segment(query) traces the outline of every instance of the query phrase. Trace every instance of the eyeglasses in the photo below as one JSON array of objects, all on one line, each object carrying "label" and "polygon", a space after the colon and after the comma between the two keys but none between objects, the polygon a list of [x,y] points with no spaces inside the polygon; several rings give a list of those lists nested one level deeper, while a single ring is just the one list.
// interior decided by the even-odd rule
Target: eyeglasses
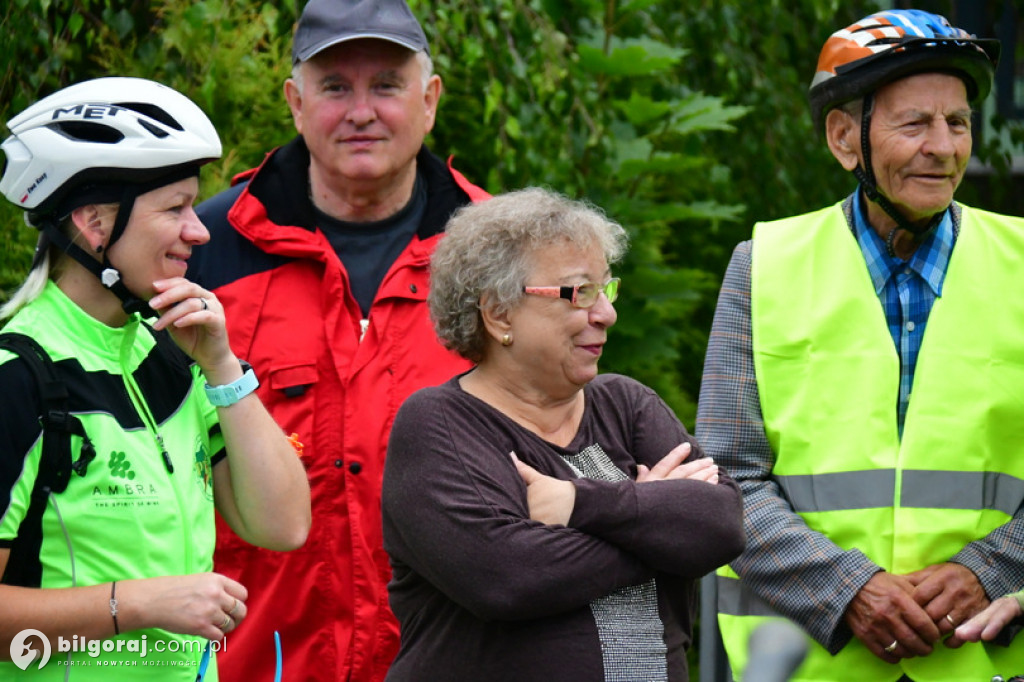
[{"label": "eyeglasses", "polygon": [[590,308],[597,302],[600,294],[604,293],[610,303],[614,303],[617,298],[621,279],[616,277],[601,285],[594,282],[586,282],[571,286],[523,286],[523,292],[527,294],[567,299],[575,308]]}]

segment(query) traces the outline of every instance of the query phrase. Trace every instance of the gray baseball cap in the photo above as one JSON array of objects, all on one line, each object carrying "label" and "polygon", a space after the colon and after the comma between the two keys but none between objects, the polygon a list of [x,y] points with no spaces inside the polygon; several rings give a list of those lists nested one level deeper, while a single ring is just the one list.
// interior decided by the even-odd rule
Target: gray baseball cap
[{"label": "gray baseball cap", "polygon": [[429,49],[423,29],[404,0],[310,0],[303,10],[294,35],[292,54],[294,63],[305,61],[327,48],[346,41],[363,38],[381,39],[395,43],[415,52]]}]

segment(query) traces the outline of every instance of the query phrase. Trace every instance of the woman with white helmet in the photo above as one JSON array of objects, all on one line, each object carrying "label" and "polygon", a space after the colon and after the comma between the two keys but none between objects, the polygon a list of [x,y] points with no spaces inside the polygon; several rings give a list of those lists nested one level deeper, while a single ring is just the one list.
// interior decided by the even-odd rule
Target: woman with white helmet
[{"label": "woman with white helmet", "polygon": [[113,666],[150,667],[148,678],[194,680],[200,670],[216,680],[216,665],[207,669],[211,641],[220,642],[245,616],[246,591],[243,585],[212,572],[215,507],[239,535],[272,550],[291,550],[303,544],[310,524],[309,488],[296,452],[253,393],[259,381],[228,345],[223,308],[215,296],[184,278],[190,251],[210,238],[194,211],[200,165],[221,156],[221,144],[211,122],[190,99],[160,84],[137,78],[102,78],[73,85],[43,99],[8,122],[11,135],[0,146],[5,158],[0,193],[26,210],[25,220],[41,232],[33,266],[23,285],[0,310],[6,344],[15,333],[35,340],[56,376],[50,383],[38,382],[27,356],[0,349],[0,603],[0,678],[90,680],[120,675]]}]

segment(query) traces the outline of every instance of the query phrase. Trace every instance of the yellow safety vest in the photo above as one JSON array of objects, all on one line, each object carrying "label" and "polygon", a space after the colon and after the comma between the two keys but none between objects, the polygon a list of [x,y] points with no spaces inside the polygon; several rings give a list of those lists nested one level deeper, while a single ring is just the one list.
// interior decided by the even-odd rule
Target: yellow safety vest
[{"label": "yellow safety vest", "polygon": [[[963,207],[960,231],[940,296],[931,310],[920,351],[902,441],[898,437],[896,414],[900,368],[898,355],[858,244],[839,204],[810,214],[756,226],[752,252],[751,299],[753,358],[767,437],[777,458],[772,473],[791,505],[811,529],[822,532],[843,549],[857,548],[888,572],[905,573],[948,560],[964,546],[1010,520],[1024,498],[1024,221]],[[1024,663],[1024,637],[1008,648],[973,643],[953,651],[937,643],[931,655],[886,665],[855,638],[834,657],[816,642],[793,680],[802,682],[893,681],[905,673],[918,682],[973,682],[1020,672]],[[719,572],[719,625],[736,679],[745,667],[749,633],[774,613],[727,567]]]}]

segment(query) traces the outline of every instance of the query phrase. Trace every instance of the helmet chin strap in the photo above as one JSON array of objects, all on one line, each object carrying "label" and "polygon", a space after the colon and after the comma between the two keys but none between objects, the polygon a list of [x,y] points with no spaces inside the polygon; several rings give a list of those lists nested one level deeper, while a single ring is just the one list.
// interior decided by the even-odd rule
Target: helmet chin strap
[{"label": "helmet chin strap", "polygon": [[[32,221],[50,241],[97,277],[104,286],[118,297],[125,312],[130,315],[136,313],[148,318],[157,317],[158,313],[151,308],[148,303],[129,290],[123,283],[121,274],[109,261],[109,250],[124,233],[136,200],[140,196],[156,189],[187,178],[198,176],[200,164],[193,162],[167,168],[165,172],[147,182],[138,184],[127,184],[112,193],[102,191],[103,185],[88,188],[84,200],[82,194],[77,195],[76,200],[60,205],[51,214],[41,217],[33,217]],[[101,262],[76,244],[62,232],[57,216],[70,214],[71,207],[84,205],[88,203],[108,203],[116,198],[118,209]]]},{"label": "helmet chin strap", "polygon": [[861,143],[864,166],[859,165],[852,171],[859,182],[867,198],[878,205],[896,222],[896,226],[887,234],[886,243],[888,256],[898,258],[894,248],[895,237],[898,230],[904,230],[910,234],[915,244],[921,243],[937,226],[941,221],[944,211],[935,214],[923,228],[914,226],[906,218],[878,188],[873,171],[869,134],[874,100],[873,93],[868,93],[863,100],[861,123]]},{"label": "helmet chin strap", "polygon": [[103,253],[102,271],[100,275],[100,281],[122,301],[122,308],[128,314],[139,313],[144,317],[149,318],[159,316],[145,301],[133,294],[123,283],[120,272],[109,263],[109,249],[123,234],[133,209],[136,198],[149,189],[132,186],[124,189],[112,229],[107,248]]},{"label": "helmet chin strap", "polygon": [[107,249],[104,253],[102,262],[96,260],[94,256],[88,253],[70,239],[60,228],[58,220],[54,215],[42,219],[39,228],[52,242],[78,263],[95,275],[105,287],[117,296],[122,303],[122,309],[128,314],[138,313],[147,318],[157,317],[158,313],[149,306],[148,302],[138,297],[127,288],[123,282],[120,272],[110,264],[107,253],[110,247],[123,232],[133,208],[135,199],[138,194],[136,188],[128,186],[123,192]]}]

